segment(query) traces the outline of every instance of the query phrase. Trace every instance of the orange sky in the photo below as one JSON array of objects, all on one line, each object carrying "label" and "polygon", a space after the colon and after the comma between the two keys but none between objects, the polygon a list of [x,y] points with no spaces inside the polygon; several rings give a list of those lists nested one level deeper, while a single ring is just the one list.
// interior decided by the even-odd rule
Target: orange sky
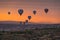
[{"label": "orange sky", "polygon": [[[44,23],[60,23],[60,13],[59,9],[60,11],[60,6],[58,1],[55,1],[53,0],[54,1],[50,0],[52,1],[48,0],[49,1],[45,0],[47,1],[42,0],[44,1],[40,0],[42,1],[37,0],[33,1],[26,1],[28,0],[24,1],[20,1],[19,3],[19,0],[12,1],[14,0],[9,1],[5,0],[7,1],[0,1],[0,21],[24,21],[29,18],[26,17],[29,15],[33,16],[32,17],[30,21],[31,22]],[[18,9],[20,9],[21,7],[24,11],[23,15],[21,17],[18,13]],[[49,10],[49,11],[47,15],[44,11],[44,8],[48,8]],[[34,10],[35,8],[37,12],[35,16],[32,11]],[[8,11],[12,12],[10,13],[12,14],[8,15]],[[16,3],[16,1],[17,1],[17,2]]]}]

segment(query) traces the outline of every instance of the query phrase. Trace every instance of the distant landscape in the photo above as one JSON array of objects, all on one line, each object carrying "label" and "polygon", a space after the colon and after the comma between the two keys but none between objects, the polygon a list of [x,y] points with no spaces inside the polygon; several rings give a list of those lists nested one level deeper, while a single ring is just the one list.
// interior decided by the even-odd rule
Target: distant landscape
[{"label": "distant landscape", "polygon": [[21,24],[18,22],[0,22],[0,40],[60,40],[60,24],[43,24],[31,23],[25,24]]},{"label": "distant landscape", "polygon": [[1,21],[0,24],[0,31],[18,31],[27,29],[31,29],[40,28],[38,29],[45,28],[60,28],[60,24],[44,24],[34,23],[30,23],[28,22],[27,24],[23,24],[24,22],[21,23],[16,21]]}]

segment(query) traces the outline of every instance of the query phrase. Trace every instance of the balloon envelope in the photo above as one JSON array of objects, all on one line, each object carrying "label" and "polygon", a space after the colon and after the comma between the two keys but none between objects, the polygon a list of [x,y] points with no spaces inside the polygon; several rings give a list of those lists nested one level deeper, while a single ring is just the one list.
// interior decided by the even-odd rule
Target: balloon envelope
[{"label": "balloon envelope", "polygon": [[44,10],[46,14],[48,11],[48,9],[46,8]]},{"label": "balloon envelope", "polygon": [[31,18],[31,16],[28,16],[29,21]]},{"label": "balloon envelope", "polygon": [[10,12],[7,13],[10,15]]},{"label": "balloon envelope", "polygon": [[28,20],[24,21],[27,23],[28,23]]},{"label": "balloon envelope", "polygon": [[34,16],[36,14],[36,10],[34,10],[33,12]]},{"label": "balloon envelope", "polygon": [[18,12],[21,16],[23,13],[23,9],[18,9]]}]

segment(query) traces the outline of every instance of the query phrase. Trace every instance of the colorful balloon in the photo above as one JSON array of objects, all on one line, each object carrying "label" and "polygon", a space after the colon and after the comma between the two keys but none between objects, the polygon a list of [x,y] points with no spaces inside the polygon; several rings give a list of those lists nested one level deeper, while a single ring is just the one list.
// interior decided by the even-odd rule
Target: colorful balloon
[{"label": "colorful balloon", "polygon": [[28,16],[29,21],[31,18],[31,16]]},{"label": "colorful balloon", "polygon": [[8,12],[9,15],[12,13]]},{"label": "colorful balloon", "polygon": [[48,13],[49,10],[46,8],[44,9],[45,13]]},{"label": "colorful balloon", "polygon": [[36,14],[36,10],[34,10],[33,12],[34,16]]},{"label": "colorful balloon", "polygon": [[18,12],[21,16],[23,13],[23,9],[18,9]]}]

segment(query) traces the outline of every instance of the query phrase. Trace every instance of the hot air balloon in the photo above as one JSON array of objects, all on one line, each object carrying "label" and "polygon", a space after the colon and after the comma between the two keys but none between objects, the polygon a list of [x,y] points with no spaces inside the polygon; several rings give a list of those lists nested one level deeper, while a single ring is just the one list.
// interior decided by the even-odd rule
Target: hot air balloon
[{"label": "hot air balloon", "polygon": [[7,13],[10,15],[10,12]]},{"label": "hot air balloon", "polygon": [[28,24],[28,20],[26,20],[25,23],[26,26]]},{"label": "hot air balloon", "polygon": [[18,12],[21,16],[23,13],[23,9],[18,9]]},{"label": "hot air balloon", "polygon": [[27,23],[28,23],[28,20],[24,21]]},{"label": "hot air balloon", "polygon": [[49,10],[47,8],[44,9],[44,10],[46,14]]},{"label": "hot air balloon", "polygon": [[34,10],[33,12],[34,16],[36,14],[36,10]]},{"label": "hot air balloon", "polygon": [[28,16],[29,21],[31,18],[31,16]]}]

